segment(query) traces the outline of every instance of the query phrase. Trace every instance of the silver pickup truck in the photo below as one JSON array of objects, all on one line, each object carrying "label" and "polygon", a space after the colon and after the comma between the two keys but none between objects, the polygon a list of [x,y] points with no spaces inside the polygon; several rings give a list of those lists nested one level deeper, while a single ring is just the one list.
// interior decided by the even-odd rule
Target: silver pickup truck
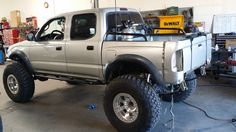
[{"label": "silver pickup truck", "polygon": [[199,69],[204,74],[204,66],[210,63],[211,57],[211,34],[200,33],[187,35],[183,32],[176,34],[149,34],[140,13],[133,9],[121,8],[107,8],[105,9],[94,9],[62,14],[53,18],[46,22],[36,34],[28,34],[28,41],[21,42],[10,47],[8,51],[8,57],[13,63],[6,66],[3,77],[3,81],[6,92],[11,99],[16,102],[23,103],[30,101],[34,93],[35,86],[34,80],[45,81],[49,79],[55,79],[68,82],[70,84],[78,84],[82,83],[93,84],[106,84],[104,100],[104,109],[107,116],[112,125],[119,131],[148,131],[155,127],[159,119],[161,106],[160,97],[165,101],[171,101],[178,102],[187,98],[197,87],[197,80],[195,71]]}]

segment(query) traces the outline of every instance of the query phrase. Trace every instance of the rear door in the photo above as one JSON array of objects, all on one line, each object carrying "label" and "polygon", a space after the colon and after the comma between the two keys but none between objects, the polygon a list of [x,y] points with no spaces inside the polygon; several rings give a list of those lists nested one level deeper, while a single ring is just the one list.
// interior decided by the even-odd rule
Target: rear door
[{"label": "rear door", "polygon": [[98,78],[101,74],[102,69],[101,62],[101,43],[102,43],[100,34],[98,28],[100,27],[97,18],[98,18],[96,14],[94,13],[85,13],[81,14],[77,14],[73,16],[72,15],[70,34],[70,39],[67,41],[66,46],[66,51],[67,65],[69,73],[78,76],[85,78],[89,78],[98,79]]}]

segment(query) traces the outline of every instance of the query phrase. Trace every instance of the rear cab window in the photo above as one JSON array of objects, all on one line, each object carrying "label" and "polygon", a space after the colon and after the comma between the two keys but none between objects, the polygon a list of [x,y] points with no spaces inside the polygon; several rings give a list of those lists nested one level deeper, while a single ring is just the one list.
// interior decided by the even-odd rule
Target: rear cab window
[{"label": "rear cab window", "polygon": [[[128,20],[133,22],[135,24],[142,24],[143,22],[143,21],[140,14],[137,12],[120,12],[114,13],[116,12],[110,12],[112,13],[108,13],[107,16],[107,27],[108,31],[112,31],[115,30],[116,26],[120,26],[122,25],[122,21],[128,21]],[[117,18],[116,16],[117,13]],[[117,19],[117,23],[116,21]]]},{"label": "rear cab window", "polygon": [[135,42],[133,41],[140,42],[140,41],[142,42],[147,40],[145,35],[145,32],[143,28],[143,20],[141,16],[138,12],[126,11],[128,12],[122,12],[118,11],[120,12],[113,12],[107,13],[106,17],[107,19],[106,23],[107,27],[107,34],[105,38],[105,41],[130,41]]}]

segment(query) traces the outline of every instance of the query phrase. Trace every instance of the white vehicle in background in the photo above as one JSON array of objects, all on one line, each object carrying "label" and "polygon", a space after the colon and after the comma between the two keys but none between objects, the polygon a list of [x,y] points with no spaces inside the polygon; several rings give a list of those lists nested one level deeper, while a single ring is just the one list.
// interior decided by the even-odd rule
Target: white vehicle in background
[{"label": "white vehicle in background", "polygon": [[35,87],[34,80],[45,81],[49,79],[54,79],[66,81],[70,84],[88,83],[89,84],[107,84],[104,99],[104,109],[107,116],[112,125],[119,131],[148,131],[154,128],[159,119],[161,107],[160,96],[166,101],[171,101],[173,94],[174,101],[177,102],[184,100],[196,89],[197,83],[196,75],[194,71],[201,68],[204,73],[204,66],[210,63],[211,57],[211,34],[206,34],[202,33],[189,35],[182,33],[178,34],[152,35],[145,34],[146,30],[140,13],[133,9],[121,8],[108,8],[104,9],[94,9],[62,14],[51,19],[45,23],[35,36],[26,41],[14,45],[9,48],[8,52],[9,58],[14,62],[6,67],[4,71],[3,80],[5,89],[8,95],[13,101],[21,103],[29,102],[33,96]]}]

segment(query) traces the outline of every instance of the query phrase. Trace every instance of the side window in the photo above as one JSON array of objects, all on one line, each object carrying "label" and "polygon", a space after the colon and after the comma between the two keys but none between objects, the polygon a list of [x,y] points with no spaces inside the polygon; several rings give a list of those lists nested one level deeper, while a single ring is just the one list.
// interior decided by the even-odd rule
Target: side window
[{"label": "side window", "polygon": [[88,39],[92,37],[96,34],[96,15],[91,13],[87,14],[85,14],[77,15],[73,16],[72,21],[70,37],[71,37],[71,40],[83,40]]},{"label": "side window", "polygon": [[57,19],[53,19],[47,22],[42,28],[37,37],[38,40],[41,41],[59,40],[63,40],[64,39],[65,23],[65,18],[55,18]]}]

